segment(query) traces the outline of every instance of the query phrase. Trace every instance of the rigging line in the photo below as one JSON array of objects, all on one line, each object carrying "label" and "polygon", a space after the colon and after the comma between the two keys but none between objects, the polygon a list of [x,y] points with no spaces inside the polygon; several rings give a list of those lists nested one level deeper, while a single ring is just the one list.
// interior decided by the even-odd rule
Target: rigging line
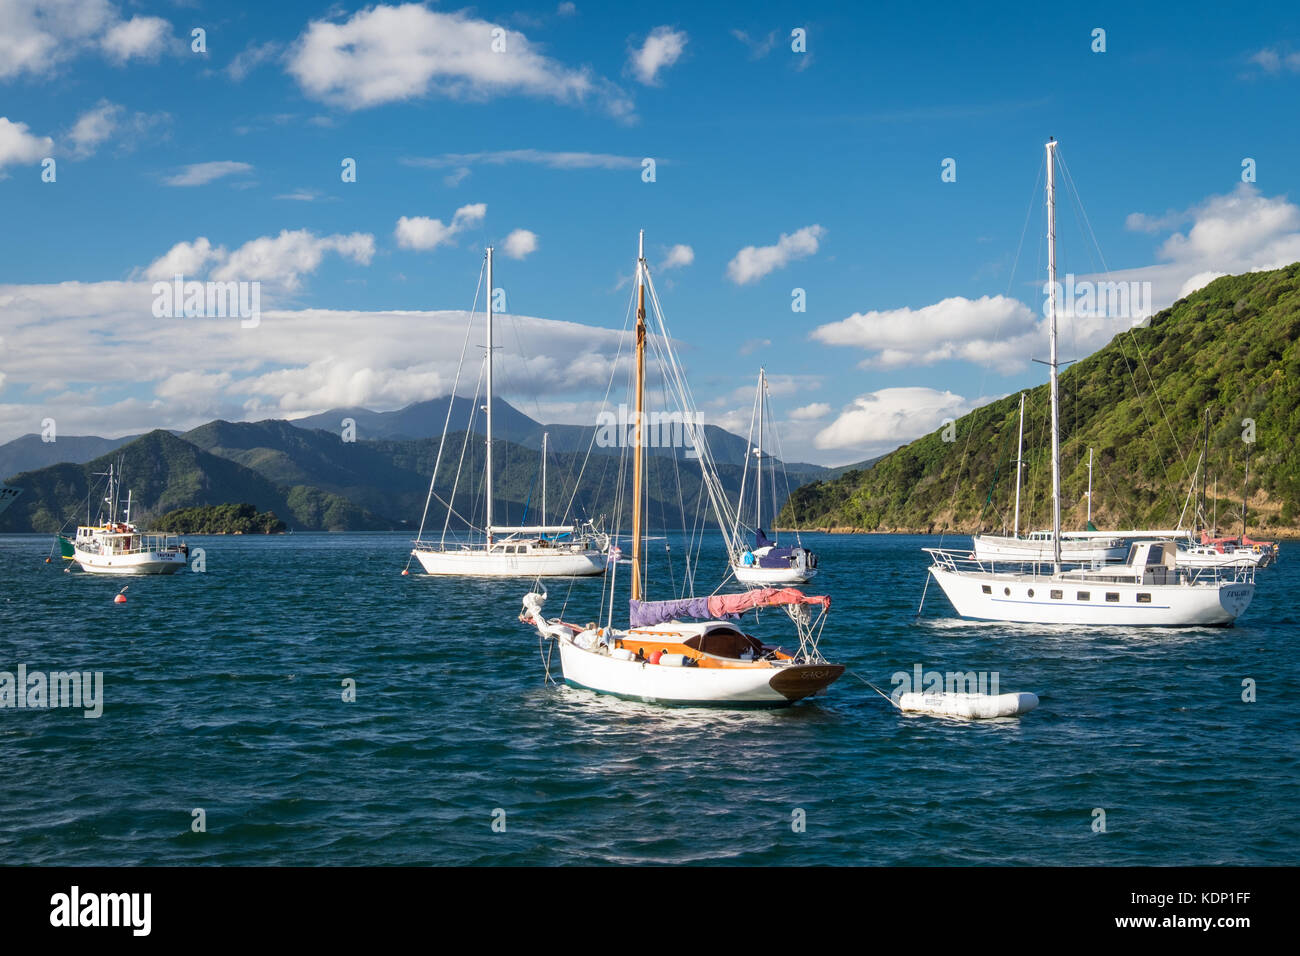
[{"label": "rigging line", "polygon": [[749,467],[753,449],[753,440],[759,399],[757,391],[751,409],[751,420],[746,439],[746,450],[742,472],[742,479],[737,501],[738,502],[733,533],[733,537],[738,543],[741,538],[741,524]]},{"label": "rigging line", "polygon": [[[477,307],[478,297],[481,290],[486,264],[484,259],[466,327],[466,332],[449,400],[441,438],[431,475],[429,491],[422,516],[417,541],[422,539],[423,533],[446,438],[452,411],[455,405],[457,390],[472,330]],[[411,556],[408,556],[407,568],[409,568]]]},{"label": "rigging line", "polygon": [[[776,427],[776,423],[769,403],[767,407],[769,418],[774,424],[772,432],[776,449],[781,465],[786,494],[786,498],[783,502],[783,511],[785,503],[790,503],[791,511],[791,519],[794,523],[797,545],[802,547],[802,543],[798,520],[795,511],[795,507],[791,500],[792,493],[790,487],[787,464],[780,436],[780,429]],[[773,505],[775,510],[775,485]]]},{"label": "rigging line", "polygon": [[[1184,478],[1186,478],[1186,458],[1182,451],[1152,377],[1139,341],[1134,334],[1135,326],[1131,325],[1126,331],[1134,343],[1135,349],[1142,364],[1156,402],[1179,457],[1184,460]],[[1081,214],[1095,245],[1105,273],[1109,274],[1109,269],[1086,212],[1081,210]],[[1061,164],[1070,188],[1079,199],[1082,206],[1082,199],[1062,159]]]},{"label": "rigging line", "polygon": [[[456,474],[454,479],[449,501],[454,502],[463,470],[465,455],[474,434],[474,424],[476,420],[478,408],[478,400],[489,356],[485,354],[484,359],[480,366],[479,376],[470,407],[466,430],[462,434],[461,447]],[[451,514],[449,509],[444,521],[444,525],[440,542],[440,548],[445,547],[445,540],[449,526]],[[472,522],[467,521],[472,530]]]},{"label": "rigging line", "polygon": [[848,672],[868,686],[893,706],[897,709],[901,710],[901,706],[888,695],[882,691],[871,682],[862,677],[852,670],[848,670]]},{"label": "rigging line", "polygon": [[[628,330],[632,309],[632,305],[635,300],[635,284],[630,298],[622,332],[618,338],[619,345],[614,360],[611,364],[610,374],[601,404],[601,408],[607,408],[609,397],[617,371],[619,361],[622,356],[624,347],[629,337]],[[599,427],[593,429],[592,434],[584,460],[573,488],[566,514],[571,510],[597,438]]]},{"label": "rigging line", "polygon": [[[1028,201],[1026,215],[1011,272],[1008,281],[1007,294],[1009,295],[1014,282],[1021,250],[1035,204],[1035,198],[1046,167],[1046,157],[1044,156]],[[948,513],[951,519],[955,520],[955,513],[956,502],[969,453],[970,443],[974,433],[974,417],[977,410],[971,410],[971,423],[963,448],[962,455],[954,481],[952,493],[949,500]],[[991,359],[986,359],[982,366],[980,392],[983,393],[991,363]],[[946,521],[940,532],[940,547],[942,547],[948,529]],[[999,338],[1002,321],[999,317],[994,330],[994,340]]]}]

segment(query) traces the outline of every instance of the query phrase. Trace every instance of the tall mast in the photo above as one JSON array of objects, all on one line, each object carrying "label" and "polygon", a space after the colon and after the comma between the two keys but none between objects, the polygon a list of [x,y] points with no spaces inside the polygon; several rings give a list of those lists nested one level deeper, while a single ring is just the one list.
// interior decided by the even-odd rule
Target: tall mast
[{"label": "tall mast", "polygon": [[761,366],[760,371],[758,405],[758,436],[756,478],[756,528],[761,530],[762,476],[763,433],[763,418],[765,383],[765,369]]},{"label": "tall mast", "polygon": [[1087,503],[1087,526],[1091,525],[1092,486],[1093,466],[1093,450],[1090,446],[1089,451],[1088,480]]},{"label": "tall mast", "polygon": [[544,432],[542,446],[542,465],[541,488],[541,524],[546,526],[546,499],[547,455],[548,433]]},{"label": "tall mast", "polygon": [[486,393],[487,397],[486,414],[486,478],[485,483],[487,544],[492,544],[493,511],[492,415],[493,391],[493,248],[489,245],[486,250],[487,294],[486,338],[487,359],[486,374]]},{"label": "tall mast", "polygon": [[1019,538],[1019,513],[1021,484],[1023,469],[1023,435],[1025,395],[1023,391],[1020,397],[1019,432],[1016,463],[1017,473],[1015,492],[1015,508],[1013,536]]},{"label": "tall mast", "polygon": [[1249,466],[1250,460],[1249,447],[1248,445],[1245,463],[1245,479],[1243,487],[1242,528],[1241,541],[1241,545],[1244,546],[1246,541],[1247,512],[1248,502]]},{"label": "tall mast", "polygon": [[1053,572],[1059,574],[1061,567],[1060,518],[1060,463],[1057,328],[1056,249],[1054,157],[1057,144],[1053,137],[1046,145],[1047,155],[1047,207],[1049,312],[1050,380],[1052,439],[1053,560]]},{"label": "tall mast", "polygon": [[1200,518],[1203,528],[1208,522],[1208,516],[1206,506],[1206,482],[1208,474],[1208,449],[1210,425],[1209,424],[1210,412],[1208,406],[1205,413],[1205,431],[1202,461]]},{"label": "tall mast", "polygon": [[645,283],[644,230],[640,230],[637,270],[638,299],[636,333],[636,385],[634,427],[635,431],[634,452],[633,522],[631,599],[642,600],[641,575],[642,526],[642,424],[644,400],[645,368]]}]

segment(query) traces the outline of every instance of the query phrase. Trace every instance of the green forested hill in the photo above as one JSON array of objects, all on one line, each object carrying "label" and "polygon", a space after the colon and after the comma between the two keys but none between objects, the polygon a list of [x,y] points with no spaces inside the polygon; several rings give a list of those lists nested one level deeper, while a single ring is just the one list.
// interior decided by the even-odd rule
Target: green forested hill
[{"label": "green forested hill", "polygon": [[[1206,409],[1210,416],[1208,471],[1211,487],[1217,477],[1218,523],[1228,534],[1239,530],[1246,457],[1250,458],[1249,528],[1263,532],[1297,531],[1300,500],[1300,262],[1278,270],[1220,278],[1153,317],[1148,326],[1119,335],[1101,350],[1062,371],[1061,381],[1063,527],[1082,528],[1086,512],[1088,448],[1094,449],[1093,521],[1100,528],[1171,527],[1179,520],[1202,448]],[[1000,529],[1011,524],[1019,396],[1019,392],[980,408],[956,421],[955,441],[945,443],[941,429],[881,458],[871,469],[805,485],[794,492],[782,513],[782,524],[850,530],[917,531]],[[1050,438],[1048,385],[1027,392],[1022,527],[1050,527]],[[1255,421],[1255,443],[1243,442],[1243,418]],[[1216,499],[1206,506],[1212,517]]]}]

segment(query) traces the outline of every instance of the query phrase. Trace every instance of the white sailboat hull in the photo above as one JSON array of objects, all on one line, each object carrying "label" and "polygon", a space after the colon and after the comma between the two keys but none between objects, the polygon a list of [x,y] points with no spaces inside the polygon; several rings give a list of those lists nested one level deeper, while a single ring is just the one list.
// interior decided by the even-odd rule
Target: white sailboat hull
[{"label": "white sailboat hull", "polygon": [[736,579],[742,584],[767,586],[800,584],[810,581],[817,573],[817,569],[803,568],[766,568],[733,564],[732,569]]},{"label": "white sailboat hull", "polygon": [[77,549],[74,553],[74,559],[85,572],[99,574],[126,575],[171,574],[187,566],[187,557],[184,553],[166,551],[117,554],[90,554]]},{"label": "white sailboat hull", "polygon": [[780,707],[810,695],[799,689],[808,683],[828,683],[844,669],[838,665],[795,665],[765,668],[740,667],[730,668],[678,667],[633,660],[625,660],[580,648],[566,637],[558,640],[564,679],[569,685],[644,702],[685,706]]},{"label": "white sailboat hull", "polygon": [[[959,615],[972,619],[1041,624],[1073,624],[1115,626],[1230,626],[1248,607],[1254,595],[1254,582],[1237,581],[1214,584],[1185,584],[1161,585],[1063,579],[1050,575],[993,574],[957,571],[933,564],[929,570]],[[1052,591],[1060,592],[1061,598],[1052,598]]]},{"label": "white sailboat hull", "polygon": [[469,549],[444,550],[416,549],[411,551],[426,573],[434,575],[493,577],[557,577],[590,576],[603,574],[606,567],[606,556],[597,550],[570,551],[557,550],[553,553],[540,553],[508,554]]}]

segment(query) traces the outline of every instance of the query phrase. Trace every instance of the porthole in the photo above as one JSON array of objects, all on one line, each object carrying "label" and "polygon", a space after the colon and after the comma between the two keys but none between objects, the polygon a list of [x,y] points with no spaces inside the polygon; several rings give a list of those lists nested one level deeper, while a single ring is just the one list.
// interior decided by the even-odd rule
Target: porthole
[{"label": "porthole", "polygon": [[1009,587],[1005,587],[1004,590],[1004,596],[1010,596],[1011,592]]},{"label": "porthole", "polygon": [[1033,598],[1035,593],[1034,589],[1030,588],[1027,593],[1029,598]]}]

